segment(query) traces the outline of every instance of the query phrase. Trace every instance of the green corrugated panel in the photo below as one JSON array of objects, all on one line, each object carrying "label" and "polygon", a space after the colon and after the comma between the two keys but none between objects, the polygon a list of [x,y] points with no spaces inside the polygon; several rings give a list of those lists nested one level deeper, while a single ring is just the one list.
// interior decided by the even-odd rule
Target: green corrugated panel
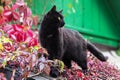
[{"label": "green corrugated panel", "polygon": [[[117,23],[120,23],[120,0],[106,0],[106,2],[109,6],[109,8],[114,15],[117,22]],[[119,25],[120,25],[120,24],[119,24]]]},{"label": "green corrugated panel", "polygon": [[[77,30],[82,33],[85,37],[86,38],[93,42],[101,43],[102,44],[111,46],[116,47],[120,46],[119,45],[120,38],[119,29],[120,31],[119,23],[117,21],[119,20],[116,20],[115,15],[111,8],[110,7],[112,3],[113,0],[80,0],[33,0],[33,8],[32,6],[33,13],[41,15],[42,14],[45,12],[46,12],[55,4],[57,5],[57,9],[60,10],[62,7],[63,11],[63,14],[65,18],[66,25],[64,26],[66,27]],[[116,0],[115,0],[113,1],[115,2]],[[118,0],[116,1],[120,1]]]},{"label": "green corrugated panel", "polygon": [[41,19],[43,17],[46,12],[49,12],[47,11],[51,9],[50,8],[54,5],[54,0],[32,0],[32,8],[31,6],[33,14],[35,14],[36,15],[37,14]]},{"label": "green corrugated panel", "polygon": [[[112,16],[112,15],[107,7],[107,6],[104,0],[78,0],[84,5],[82,5],[84,9],[83,12],[83,17],[82,19],[81,17],[82,23],[83,21],[82,26],[77,26],[76,24],[73,26],[69,24],[69,23],[68,21],[66,27],[69,27],[77,30],[83,33],[84,34],[88,34],[86,35],[91,36],[94,38],[91,41],[107,45],[113,46],[115,46],[113,47],[118,46],[118,42],[120,38],[118,37],[120,36],[118,30],[117,32],[115,28],[114,27],[116,26],[115,22],[116,23],[113,18],[115,16]],[[75,20],[76,18],[76,21],[80,22],[79,21],[77,17],[79,16],[76,16]],[[69,19],[70,21],[70,16]],[[88,36],[87,38],[89,39]],[[72,15],[74,15],[73,13]]]}]

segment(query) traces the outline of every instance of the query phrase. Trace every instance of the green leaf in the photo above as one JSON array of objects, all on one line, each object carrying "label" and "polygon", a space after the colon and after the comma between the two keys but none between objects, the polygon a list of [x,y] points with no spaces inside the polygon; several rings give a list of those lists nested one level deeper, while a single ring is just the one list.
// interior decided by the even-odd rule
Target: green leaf
[{"label": "green leaf", "polygon": [[7,64],[7,56],[3,61],[3,67],[4,69]]},{"label": "green leaf", "polygon": [[64,69],[64,65],[63,61],[60,61],[59,59],[59,64],[60,70],[62,73]]}]

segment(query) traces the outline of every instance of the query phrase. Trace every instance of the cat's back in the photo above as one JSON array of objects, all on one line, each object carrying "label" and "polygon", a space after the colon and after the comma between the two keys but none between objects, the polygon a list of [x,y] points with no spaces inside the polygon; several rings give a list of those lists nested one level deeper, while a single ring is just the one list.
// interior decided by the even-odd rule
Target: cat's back
[{"label": "cat's back", "polygon": [[60,32],[62,36],[61,38],[60,36],[60,40],[62,40],[63,46],[66,51],[70,53],[74,51],[75,51],[75,49],[83,50],[83,46],[87,45],[85,43],[85,41],[80,33],[77,31],[65,28],[61,28],[60,31]]},{"label": "cat's back", "polygon": [[71,39],[75,38],[74,39],[78,38],[83,39],[82,35],[78,32],[78,31],[66,28],[61,28],[60,31],[60,33],[62,33],[64,37],[69,38],[73,38]]}]

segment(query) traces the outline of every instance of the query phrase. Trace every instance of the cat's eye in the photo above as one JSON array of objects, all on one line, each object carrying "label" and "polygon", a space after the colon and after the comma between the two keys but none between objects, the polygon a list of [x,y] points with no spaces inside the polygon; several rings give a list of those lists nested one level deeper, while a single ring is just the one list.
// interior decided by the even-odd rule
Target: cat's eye
[{"label": "cat's eye", "polygon": [[58,16],[58,20],[61,20],[60,16],[59,18]]}]

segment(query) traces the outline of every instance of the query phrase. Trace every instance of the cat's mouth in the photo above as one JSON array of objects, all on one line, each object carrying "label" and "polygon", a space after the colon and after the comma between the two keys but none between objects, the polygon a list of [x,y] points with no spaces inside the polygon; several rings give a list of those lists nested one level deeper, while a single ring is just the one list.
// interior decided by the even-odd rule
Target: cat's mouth
[{"label": "cat's mouth", "polygon": [[63,27],[65,24],[65,22],[62,22],[60,26],[61,27]]}]

